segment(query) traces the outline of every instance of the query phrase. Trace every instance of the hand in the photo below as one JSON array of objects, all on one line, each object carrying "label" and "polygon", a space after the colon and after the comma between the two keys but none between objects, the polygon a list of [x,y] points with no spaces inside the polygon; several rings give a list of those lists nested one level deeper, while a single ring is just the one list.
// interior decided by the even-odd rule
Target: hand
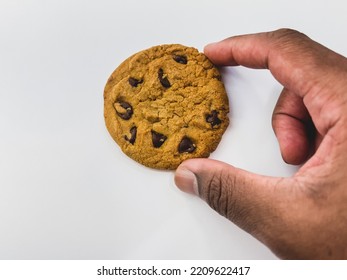
[{"label": "hand", "polygon": [[203,199],[215,210],[268,246],[278,257],[292,259],[340,259],[347,258],[347,59],[317,43],[297,31],[284,29],[272,32],[232,37],[220,42],[206,46],[205,53],[214,64],[234,66],[239,65],[248,67],[269,69],[274,77],[284,87],[273,113],[272,123],[284,161],[291,164],[303,164],[291,178],[281,178],[262,176],[248,172],[218,161],[207,159],[193,159],[183,162],[178,168],[175,175],[175,183],[183,191],[199,195]]}]

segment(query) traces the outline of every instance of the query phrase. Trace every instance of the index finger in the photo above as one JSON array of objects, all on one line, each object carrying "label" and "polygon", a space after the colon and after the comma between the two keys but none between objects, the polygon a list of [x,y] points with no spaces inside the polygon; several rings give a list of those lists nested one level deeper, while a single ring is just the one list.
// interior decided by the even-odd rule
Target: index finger
[{"label": "index finger", "polygon": [[268,69],[268,51],[270,48],[270,42],[269,38],[270,33],[258,33],[256,34],[240,35],[231,37],[223,40],[219,42],[209,44],[204,47],[204,52],[214,64],[221,66],[235,66],[240,65],[245,66],[251,68]]},{"label": "index finger", "polygon": [[327,73],[334,75],[336,67],[336,56],[344,57],[337,54],[307,37],[307,36],[294,30],[288,29],[281,29],[276,31],[231,37],[220,42],[205,46],[204,52],[215,65],[230,66],[240,65],[252,68],[263,69],[269,69],[274,77],[285,87],[290,90],[303,97],[315,86],[319,85],[322,77],[326,77]]}]

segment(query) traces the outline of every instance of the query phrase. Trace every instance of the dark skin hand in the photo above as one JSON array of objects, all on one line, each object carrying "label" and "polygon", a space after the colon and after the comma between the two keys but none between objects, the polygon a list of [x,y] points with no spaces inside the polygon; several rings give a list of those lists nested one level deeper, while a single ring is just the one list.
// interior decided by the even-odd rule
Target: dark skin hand
[{"label": "dark skin hand", "polygon": [[209,204],[212,208],[268,246],[278,257],[286,259],[347,259],[347,59],[312,40],[305,35],[294,30],[282,29],[277,31],[232,37],[217,43],[205,46],[205,53],[214,64],[222,66],[233,66],[240,65],[251,68],[268,69],[277,81],[283,85],[283,90],[274,109],[272,123],[284,161],[291,164],[303,164],[292,177],[284,178],[264,176],[248,172],[219,161],[207,159],[193,159],[183,162],[178,168],[175,175],[175,183],[183,191],[198,195]]}]

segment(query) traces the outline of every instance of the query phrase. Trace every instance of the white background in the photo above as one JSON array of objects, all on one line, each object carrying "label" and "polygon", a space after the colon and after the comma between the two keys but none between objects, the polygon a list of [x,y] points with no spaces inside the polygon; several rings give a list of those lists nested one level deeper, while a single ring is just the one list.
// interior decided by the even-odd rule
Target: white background
[{"label": "white background", "polygon": [[[298,29],[316,40],[342,54],[347,55],[346,27],[347,23],[345,1],[332,0],[328,1],[269,1],[232,0],[194,1],[185,0],[107,1],[33,1],[0,0],[0,259],[276,259],[274,255],[259,242],[213,211],[201,200],[180,192],[173,184],[173,172],[156,171],[142,166],[123,155],[106,130],[103,118],[103,88],[111,72],[131,54],[158,44],[177,43],[195,47],[202,51],[204,45],[233,35],[272,30],[283,27]],[[211,157],[254,172],[276,176],[290,176],[297,168],[283,164],[271,125],[272,110],[281,88],[266,70],[251,70],[238,67],[221,70],[230,99],[232,122],[217,150]]]}]

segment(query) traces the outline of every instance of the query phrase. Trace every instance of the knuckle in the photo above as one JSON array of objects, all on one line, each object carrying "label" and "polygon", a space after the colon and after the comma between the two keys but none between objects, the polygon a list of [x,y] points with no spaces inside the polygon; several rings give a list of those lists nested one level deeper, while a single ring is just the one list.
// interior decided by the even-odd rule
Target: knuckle
[{"label": "knuckle", "polygon": [[290,39],[302,37],[307,37],[304,34],[296,30],[288,28],[281,28],[279,29],[274,31],[273,34],[275,37],[279,39],[284,38],[290,38]]},{"label": "knuckle", "polygon": [[268,33],[270,38],[272,40],[274,47],[275,50],[285,50],[289,51],[290,50],[298,44],[298,45],[302,45],[303,43],[308,41],[308,37],[304,34],[296,30],[287,28],[282,28]]},{"label": "knuckle", "polygon": [[204,197],[205,201],[210,205],[210,207],[216,211],[220,214],[229,219],[231,219],[231,213],[233,213],[233,201],[234,197],[233,193],[235,182],[235,178],[225,171],[219,171],[218,173],[214,173],[210,178],[206,186],[206,189]]},{"label": "knuckle", "polygon": [[240,181],[242,179],[226,170],[222,170],[213,174],[209,179],[205,186],[201,196],[207,203],[210,207],[224,217],[238,225],[249,233],[257,234],[257,230],[259,230],[261,222],[260,217],[257,222],[252,218],[254,215],[254,209],[252,205],[248,205],[248,207],[241,207],[244,205],[243,196],[239,187],[245,185],[245,182]]}]

